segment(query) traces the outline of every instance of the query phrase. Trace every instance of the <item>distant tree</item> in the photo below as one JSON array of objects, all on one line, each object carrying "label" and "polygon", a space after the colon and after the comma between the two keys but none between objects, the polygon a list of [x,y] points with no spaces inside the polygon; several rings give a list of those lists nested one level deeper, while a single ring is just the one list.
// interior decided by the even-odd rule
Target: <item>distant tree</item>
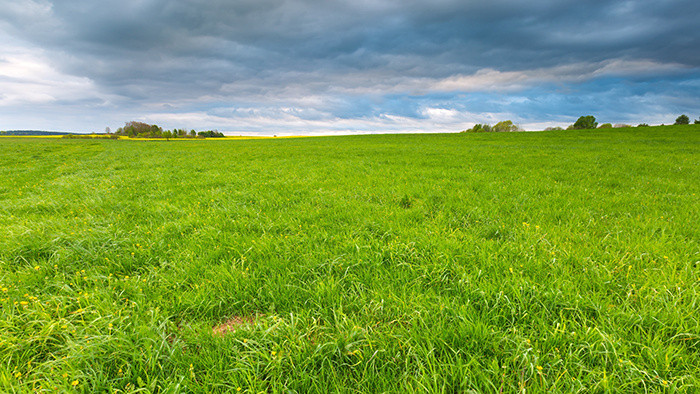
[{"label": "distant tree", "polygon": [[195,130],[193,129],[191,130],[190,131],[190,137],[194,137],[193,138],[197,136],[197,134]]},{"label": "distant tree", "polygon": [[545,131],[560,131],[565,130],[561,127],[555,126],[557,127],[548,127],[543,130]]},{"label": "distant tree", "polygon": [[628,128],[632,126],[628,124],[627,124],[615,124],[614,127],[617,128]]},{"label": "distant tree", "polygon": [[687,115],[683,114],[684,115],[680,115],[675,121],[674,125],[685,125],[689,124],[689,118]]},{"label": "distant tree", "polygon": [[486,124],[476,124],[470,129],[465,130],[462,132],[488,132],[492,131],[492,129],[490,125]]},{"label": "distant tree", "polygon": [[700,117],[698,120],[697,118],[694,122],[694,124],[700,124]]},{"label": "distant tree", "polygon": [[109,126],[108,125],[105,129],[105,133],[110,134],[111,132],[111,130]]},{"label": "distant tree", "polygon": [[165,130],[167,131],[162,132],[162,136],[167,140],[171,138],[173,138],[173,133],[169,130]]},{"label": "distant tree", "polygon": [[130,121],[125,124],[124,129],[127,133],[127,135],[132,136],[136,136],[140,134],[145,135],[151,131],[152,125],[141,122],[134,121]]},{"label": "distant tree", "polygon": [[149,137],[153,137],[158,138],[163,136],[163,132],[162,128],[154,124],[155,125],[151,125],[149,136]]},{"label": "distant tree", "polygon": [[650,126],[646,123],[642,123],[637,126],[638,127],[648,127]]},{"label": "distant tree", "polygon": [[611,123],[606,123],[599,125],[598,128],[601,129],[606,129],[611,128],[613,127]]},{"label": "distant tree", "polygon": [[3,131],[5,130],[1,131],[0,130],[0,135],[6,135],[7,133],[7,131]]},{"label": "distant tree", "polygon": [[483,132],[483,125],[481,124],[476,124],[470,129],[466,131],[475,132]]},{"label": "distant tree", "polygon": [[224,134],[215,130],[208,130],[206,131],[202,131],[198,133],[198,136],[204,138],[220,138],[224,137]]},{"label": "distant tree", "polygon": [[586,116],[582,116],[574,123],[573,128],[574,129],[593,129],[597,128],[598,123],[596,121],[595,117],[590,115]]},{"label": "distant tree", "polygon": [[510,120],[505,120],[507,121],[502,121],[493,126],[492,131],[497,132],[512,132],[517,131],[519,130],[518,126],[513,124],[514,123]]}]

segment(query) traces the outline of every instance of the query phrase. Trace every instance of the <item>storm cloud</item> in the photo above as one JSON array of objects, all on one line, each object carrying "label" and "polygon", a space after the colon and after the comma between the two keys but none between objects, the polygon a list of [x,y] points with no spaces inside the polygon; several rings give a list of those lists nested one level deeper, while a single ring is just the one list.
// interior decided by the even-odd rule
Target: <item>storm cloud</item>
[{"label": "storm cloud", "polygon": [[456,131],[478,123],[510,119],[530,128],[569,124],[579,115],[592,113],[604,122],[671,122],[680,112],[699,117],[700,91],[700,35],[697,28],[698,1],[488,1],[288,1],[158,0],[86,1],[0,0],[0,99],[1,129],[34,128],[91,131],[133,120],[153,121],[166,127],[215,128],[232,133],[275,133],[279,134],[426,131]]}]

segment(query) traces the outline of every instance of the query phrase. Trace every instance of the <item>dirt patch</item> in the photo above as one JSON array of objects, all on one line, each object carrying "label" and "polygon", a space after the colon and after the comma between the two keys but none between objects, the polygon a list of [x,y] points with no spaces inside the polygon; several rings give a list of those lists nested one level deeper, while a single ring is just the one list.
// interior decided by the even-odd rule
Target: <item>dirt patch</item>
[{"label": "dirt patch", "polygon": [[242,326],[251,325],[255,322],[255,317],[249,316],[234,316],[227,319],[223,322],[213,327],[212,329],[215,336],[223,336],[229,333],[234,332]]}]

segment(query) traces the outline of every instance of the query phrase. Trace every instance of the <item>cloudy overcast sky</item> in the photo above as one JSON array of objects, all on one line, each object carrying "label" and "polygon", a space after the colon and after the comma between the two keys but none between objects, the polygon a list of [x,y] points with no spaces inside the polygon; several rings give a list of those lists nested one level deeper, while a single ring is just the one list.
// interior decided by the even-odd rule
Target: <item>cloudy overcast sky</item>
[{"label": "cloudy overcast sky", "polygon": [[422,0],[131,0],[109,1],[79,0],[0,0],[0,129],[35,129],[86,132],[118,127],[133,119],[172,128],[218,129],[229,134],[321,134],[375,132],[455,132],[477,123],[494,123],[508,118],[530,130],[573,123],[580,115],[593,114],[601,123],[672,123],[679,114],[686,113],[693,119],[700,117],[700,1],[694,0],[517,0]]}]

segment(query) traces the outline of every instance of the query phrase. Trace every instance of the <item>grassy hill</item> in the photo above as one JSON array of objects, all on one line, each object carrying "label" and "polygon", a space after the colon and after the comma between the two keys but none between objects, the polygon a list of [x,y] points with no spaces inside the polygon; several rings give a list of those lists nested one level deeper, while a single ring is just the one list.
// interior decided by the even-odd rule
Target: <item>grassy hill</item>
[{"label": "grassy hill", "polygon": [[353,136],[288,139],[178,141],[156,142],[54,139],[0,139],[0,377],[3,391],[55,390],[103,391],[240,392],[431,392],[602,391],[641,392],[691,391],[700,385],[700,254],[700,127],[691,125],[628,129],[518,133]]}]

